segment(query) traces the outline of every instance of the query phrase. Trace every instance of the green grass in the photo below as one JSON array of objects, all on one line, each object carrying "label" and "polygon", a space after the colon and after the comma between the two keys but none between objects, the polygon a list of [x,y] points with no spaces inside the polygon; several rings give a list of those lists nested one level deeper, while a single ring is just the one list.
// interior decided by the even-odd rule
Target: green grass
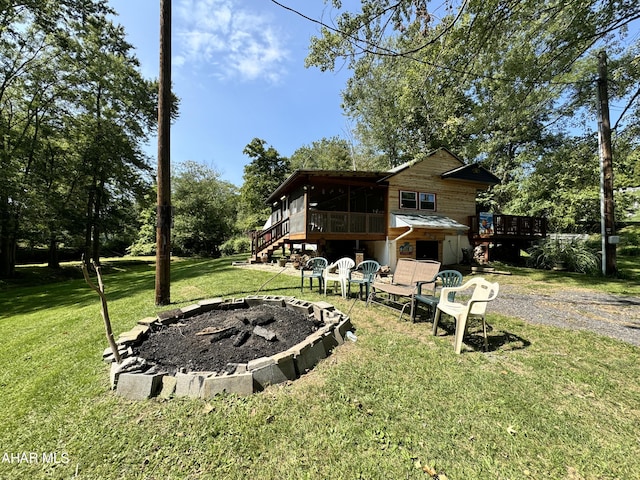
[{"label": "green grass", "polygon": [[[429,323],[398,322],[392,311],[334,297],[327,299],[349,315],[357,329],[358,341],[341,346],[310,373],[292,383],[275,386],[250,397],[220,396],[208,401],[188,399],[128,401],[109,391],[108,367],[100,358],[106,346],[98,298],[80,278],[70,275],[63,281],[27,286],[25,277],[44,278],[46,269],[33,267],[20,272],[24,281],[0,286],[0,454],[57,452],[60,464],[0,462],[0,479],[246,479],[348,479],[429,478],[422,466],[434,468],[451,479],[640,479],[640,406],[640,349],[593,333],[566,331],[488,314],[497,348],[488,353],[477,351],[454,355],[451,335],[431,337]],[[229,260],[179,260],[172,264],[171,309],[211,297],[237,297],[255,293],[267,280],[261,294],[300,296],[298,278],[231,267]],[[153,264],[146,261],[111,261],[105,267],[105,283],[114,332],[129,330],[138,319],[155,314]],[[625,281],[515,269],[512,275],[494,275],[497,281],[550,292],[558,288],[590,288],[639,296],[638,272],[625,273]],[[324,298],[305,289],[304,299],[319,300]]]}]

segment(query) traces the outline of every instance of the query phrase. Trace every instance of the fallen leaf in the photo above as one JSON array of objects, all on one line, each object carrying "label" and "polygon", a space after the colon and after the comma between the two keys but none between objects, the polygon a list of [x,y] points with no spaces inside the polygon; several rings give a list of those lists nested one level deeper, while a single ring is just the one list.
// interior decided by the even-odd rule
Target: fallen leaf
[{"label": "fallen leaf", "polygon": [[516,435],[517,431],[511,426],[510,426],[508,427],[507,428],[507,432],[512,435]]},{"label": "fallen leaf", "polygon": [[433,476],[437,475],[437,471],[435,469],[428,465],[426,465],[422,467],[423,471],[433,477]]}]

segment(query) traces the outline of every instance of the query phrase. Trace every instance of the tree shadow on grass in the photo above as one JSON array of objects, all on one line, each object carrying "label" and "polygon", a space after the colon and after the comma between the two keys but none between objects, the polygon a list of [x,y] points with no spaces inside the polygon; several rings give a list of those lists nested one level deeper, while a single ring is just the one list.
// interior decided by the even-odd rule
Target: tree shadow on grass
[{"label": "tree shadow on grass", "polygon": [[[52,307],[70,307],[79,308],[100,303],[99,297],[81,278],[66,279],[55,281],[26,284],[22,282],[0,290],[0,318],[24,314]],[[150,306],[155,304],[155,263],[151,261],[133,261],[125,259],[103,261],[102,269],[105,287],[105,294],[109,303],[130,297],[148,293]],[[171,262],[171,275],[170,284],[187,281],[209,275],[230,275],[230,271],[236,269],[232,264],[232,256],[219,259],[202,259],[176,260]],[[38,277],[38,270],[42,276],[48,276],[48,266],[30,267],[30,275]],[[90,276],[97,285],[97,279],[94,271],[90,271]],[[222,296],[229,296],[230,292],[224,291]],[[80,261],[78,261],[77,267],[79,272]],[[250,294],[245,291],[243,295]],[[180,303],[187,301],[181,299]]]}]

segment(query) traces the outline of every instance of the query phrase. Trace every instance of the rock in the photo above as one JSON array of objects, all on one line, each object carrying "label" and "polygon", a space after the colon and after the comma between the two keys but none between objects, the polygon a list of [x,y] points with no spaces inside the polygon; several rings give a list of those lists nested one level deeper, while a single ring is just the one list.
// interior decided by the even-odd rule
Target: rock
[{"label": "rock", "polygon": [[261,337],[266,339],[268,341],[273,341],[277,340],[277,336],[276,333],[265,328],[260,326],[256,326],[253,331],[254,334]]}]

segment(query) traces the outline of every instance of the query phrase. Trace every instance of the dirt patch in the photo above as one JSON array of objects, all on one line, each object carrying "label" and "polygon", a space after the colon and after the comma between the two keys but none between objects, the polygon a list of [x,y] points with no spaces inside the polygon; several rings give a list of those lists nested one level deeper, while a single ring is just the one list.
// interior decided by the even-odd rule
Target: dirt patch
[{"label": "dirt patch", "polygon": [[232,372],[235,368],[234,364],[246,363],[254,359],[279,353],[301,342],[320,327],[322,323],[294,309],[265,305],[261,305],[243,309],[212,311],[186,319],[150,334],[148,338],[135,349],[133,353],[173,375],[178,371],[188,372],[193,371]]}]

